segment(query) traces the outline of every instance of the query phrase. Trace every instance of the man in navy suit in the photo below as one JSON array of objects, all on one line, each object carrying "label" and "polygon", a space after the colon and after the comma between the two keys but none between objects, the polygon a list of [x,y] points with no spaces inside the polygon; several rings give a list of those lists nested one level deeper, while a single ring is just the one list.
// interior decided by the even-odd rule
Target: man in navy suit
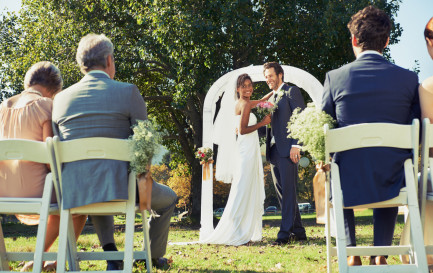
[{"label": "man in navy suit", "polygon": [[274,94],[269,100],[278,106],[271,117],[271,128],[267,128],[266,133],[266,158],[271,164],[271,170],[274,184],[281,209],[282,218],[279,232],[276,241],[272,244],[279,245],[286,244],[291,240],[306,240],[305,228],[302,225],[296,197],[296,184],[298,177],[297,166],[300,156],[300,149],[295,139],[287,138],[287,126],[293,111],[297,108],[305,109],[304,101],[298,87],[294,86],[290,86],[284,83],[284,71],[278,63],[274,62],[264,63],[264,75],[269,88],[273,90]]},{"label": "man in navy suit", "polygon": [[[351,35],[351,41],[356,60],[335,70],[328,72],[325,79],[322,109],[333,117],[337,122],[337,127],[343,127],[354,124],[380,122],[403,124],[410,124],[413,118],[419,118],[418,78],[415,73],[399,67],[384,59],[382,55],[384,48],[388,45],[391,26],[391,21],[385,12],[372,6],[368,6],[354,15],[348,25]],[[362,148],[343,152],[335,154],[334,159],[340,166],[340,176],[344,202],[344,206],[350,206],[378,202],[394,198],[399,195],[399,191],[404,185],[403,165],[405,160],[411,157],[411,151],[391,148]],[[374,246],[391,246],[398,211],[398,207],[374,209],[373,215],[374,231]],[[353,210],[346,209],[344,212],[347,242],[348,246],[355,246],[355,223]],[[371,257],[370,264],[386,264],[386,258],[383,256]],[[348,265],[361,265],[361,259],[357,256],[348,257]]]}]

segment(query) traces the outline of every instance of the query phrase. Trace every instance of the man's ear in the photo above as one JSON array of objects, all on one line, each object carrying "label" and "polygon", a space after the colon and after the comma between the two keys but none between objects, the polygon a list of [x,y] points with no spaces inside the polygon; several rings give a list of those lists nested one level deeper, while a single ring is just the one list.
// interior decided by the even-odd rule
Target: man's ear
[{"label": "man's ear", "polygon": [[357,47],[358,47],[358,40],[357,39],[353,34],[351,38],[352,46]]},{"label": "man's ear", "polygon": [[110,67],[108,66],[112,65],[113,60],[111,55],[108,55],[106,61],[106,67]]},{"label": "man's ear", "polygon": [[390,38],[388,37],[387,41],[384,47],[385,48],[388,46]]},{"label": "man's ear", "polygon": [[431,47],[433,47],[433,39],[427,38],[426,36],[425,40],[426,39],[427,44]]}]

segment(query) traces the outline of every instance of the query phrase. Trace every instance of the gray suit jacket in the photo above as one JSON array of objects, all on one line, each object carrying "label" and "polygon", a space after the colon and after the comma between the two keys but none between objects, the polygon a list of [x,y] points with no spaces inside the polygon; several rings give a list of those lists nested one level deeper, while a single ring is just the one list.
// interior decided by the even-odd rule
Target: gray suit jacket
[{"label": "gray suit jacket", "polygon": [[[132,84],[124,83],[113,80],[103,73],[86,74],[82,80],[56,95],[54,99],[52,117],[54,134],[59,136],[61,140],[68,140],[89,137],[96,137],[127,138],[132,134],[131,126],[135,124],[137,120],[147,119],[146,105],[136,86]],[[63,203],[66,209],[97,202],[101,202],[116,199],[124,199],[128,198],[127,189],[127,178],[128,166],[126,162],[110,160],[87,160],[64,164],[62,176],[63,184]]]}]

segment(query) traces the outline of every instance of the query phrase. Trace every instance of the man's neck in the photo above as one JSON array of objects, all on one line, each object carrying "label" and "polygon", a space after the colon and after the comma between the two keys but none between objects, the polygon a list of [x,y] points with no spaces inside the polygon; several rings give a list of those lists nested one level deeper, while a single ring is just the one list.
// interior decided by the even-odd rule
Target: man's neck
[{"label": "man's neck", "polygon": [[274,92],[275,93],[281,90],[281,89],[284,84],[284,82],[281,82],[281,83],[277,89],[272,91]]},{"label": "man's neck", "polygon": [[87,74],[91,74],[100,73],[104,74],[110,78],[109,74],[105,71],[104,70],[96,69],[92,69],[94,70],[89,70],[91,71],[87,72]]},{"label": "man's neck", "polygon": [[382,56],[382,53],[379,52],[374,50],[365,50],[357,54],[356,58],[358,59],[359,58],[364,55],[369,54],[374,54]]}]

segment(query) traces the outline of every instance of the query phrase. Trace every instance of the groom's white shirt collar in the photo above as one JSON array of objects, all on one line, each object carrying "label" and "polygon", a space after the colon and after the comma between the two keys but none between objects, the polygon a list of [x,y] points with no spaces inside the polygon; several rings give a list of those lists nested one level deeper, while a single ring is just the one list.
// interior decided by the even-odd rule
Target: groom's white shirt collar
[{"label": "groom's white shirt collar", "polygon": [[105,71],[99,70],[92,70],[87,73],[88,74],[93,74],[100,73],[105,74],[109,79],[110,77]]},{"label": "groom's white shirt collar", "polygon": [[278,91],[273,90],[273,94],[274,96],[276,92],[279,92],[284,84],[284,82],[282,82],[282,83],[277,90]]},{"label": "groom's white shirt collar", "polygon": [[364,51],[359,54],[358,53],[357,59],[358,59],[362,56],[368,54],[374,54],[378,55],[383,56],[382,54],[377,51],[373,50],[366,50]]}]

